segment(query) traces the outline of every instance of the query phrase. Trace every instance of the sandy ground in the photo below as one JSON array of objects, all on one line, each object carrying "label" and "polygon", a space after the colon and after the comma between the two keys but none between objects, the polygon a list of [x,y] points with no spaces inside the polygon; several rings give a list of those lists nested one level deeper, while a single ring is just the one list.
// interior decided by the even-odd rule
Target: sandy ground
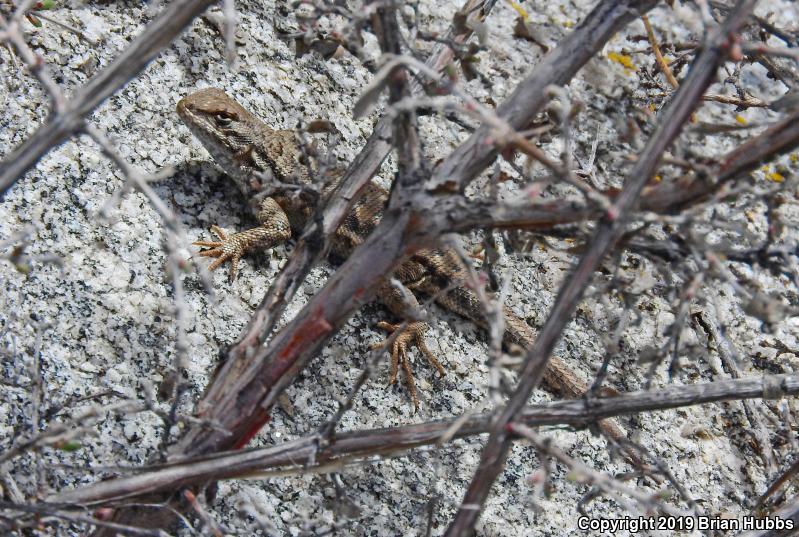
[{"label": "sandy ground", "polygon": [[[124,183],[120,173],[87,137],[76,137],[51,152],[0,201],[0,237],[6,249],[25,244],[23,265],[0,259],[0,337],[4,383],[0,388],[0,443],[5,449],[38,427],[63,421],[93,405],[108,406],[126,398],[141,399],[161,382],[175,359],[174,295],[165,270],[162,221],[140,193],[129,193],[114,205],[111,196]],[[331,119],[342,135],[334,153],[343,164],[357,154],[377,116],[354,121],[350,110],[371,76],[358,59],[346,54],[327,60],[313,53],[295,59],[293,46],[277,34],[297,28],[293,15],[269,2],[239,1],[238,68],[229,69],[214,18],[199,20],[143,73],[101,106],[91,118],[131,163],[150,174],[172,165],[176,172],[153,186],[186,231],[180,253],[188,260],[196,250],[189,242],[208,237],[211,224],[235,231],[254,223],[243,200],[174,113],[175,103],[189,92],[207,86],[221,87],[275,128],[293,128],[300,120]],[[273,535],[321,534],[334,527],[343,535],[423,535],[430,501],[437,498],[431,532],[441,535],[459,503],[478,460],[483,439],[471,439],[393,459],[348,466],[333,474],[223,482],[208,509],[229,535],[261,534],[263,522]],[[681,409],[621,420],[635,439],[660,458],[709,514],[741,516],[770,482],[762,461],[739,431],[746,422],[739,404]],[[388,365],[384,363],[341,423],[341,430],[388,426],[460,414],[482,407],[487,396],[486,344],[479,330],[437,309],[426,341],[450,371],[441,381],[416,357],[423,406],[415,416],[405,390],[386,388]],[[640,89],[641,70],[654,70],[646,42],[628,38],[645,34],[639,20],[609,43],[569,86],[570,96],[585,107],[574,127],[575,155],[583,166],[597,141],[595,175],[598,186],[618,186],[634,147],[622,140],[626,118],[663,104]],[[74,452],[50,447],[15,458],[1,467],[6,497],[38,498],[113,474],[113,467],[143,465],[158,448],[164,428],[153,412],[112,413],[87,428]],[[223,270],[214,274],[215,297],[206,293],[193,269],[185,273],[190,391],[180,409],[185,413],[202,392],[223,348],[235,339],[290,251],[290,244],[243,260],[238,280],[229,284]],[[310,434],[330,416],[359,373],[370,345],[384,336],[374,325],[387,314],[376,305],[356,315],[286,393],[294,411],[278,410],[255,443],[263,446]],[[480,536],[571,535],[577,530],[578,503],[589,487],[575,482],[561,465],[551,467],[553,488],[545,498],[536,493],[542,464],[532,447],[516,444],[478,526]],[[48,13],[100,40],[94,45],[46,21],[41,28],[28,27],[31,45],[43,56],[68,95],[114,58],[152,17],[158,6],[121,3],[68,4]],[[744,313],[735,288],[724,282],[705,286],[692,311],[717,311],[739,353],[744,375],[797,370],[796,351],[774,349],[773,341],[797,348],[797,318],[786,317],[766,333],[758,320]],[[623,332],[621,349],[610,367],[608,384],[623,391],[641,388],[644,377],[635,357],[662,337],[674,318],[669,289],[679,282],[660,282],[646,259],[624,256],[621,271],[643,293],[640,322]],[[463,82],[473,96],[492,107],[506,97],[542,55],[541,47],[511,35],[517,12],[501,1],[487,21],[486,50],[477,54],[484,81]],[[502,249],[498,270],[510,283],[507,303],[533,326],[540,326],[574,257],[539,243],[524,255]],[[1,49],[0,60],[0,155],[5,155],[46,119],[46,100],[36,82]],[[587,378],[601,362],[605,350],[601,336],[613,330],[622,305],[593,297],[582,305],[556,352]],[[586,432],[547,429],[543,431],[561,450],[605,473],[629,470],[624,462],[610,459],[603,440]],[[546,43],[553,45],[589,11],[592,2],[525,2]],[[661,40],[688,41],[702,29],[694,8],[677,4],[674,10],[660,5],[650,16]],[[468,132],[437,117],[421,120],[425,152],[432,162],[447,155]],[[714,352],[706,356],[686,350],[677,384],[725,378]],[[712,123],[773,122],[779,115],[759,108],[737,113],[731,105],[708,104],[697,118]],[[744,64],[740,79],[752,96],[772,102],[787,90],[757,65]],[[428,31],[444,31],[457,7],[454,2],[419,2],[418,25]],[[762,1],[757,13],[786,28],[797,28],[799,10],[794,2]],[[763,289],[796,305],[797,291],[788,281],[738,266]],[[632,511],[602,497],[584,507],[592,519],[644,514],[631,500]],[[714,157],[749,134],[695,137],[694,150]],[[331,267],[316,268],[286,315],[293,315],[323,284]],[[763,233],[762,207],[745,222],[752,234]],[[541,146],[555,158],[563,147],[559,137],[548,137]],[[689,325],[683,336],[687,348],[706,344]],[[373,35],[367,33],[365,55],[374,59],[380,55]],[[51,534],[78,535],[80,528],[60,524]],[[784,220],[796,223],[796,205],[783,206]],[[630,56],[638,71],[622,66],[616,55]],[[503,185],[503,195],[512,196],[519,187],[511,181]],[[756,403],[758,413],[779,420],[773,410]],[[381,182],[391,180],[392,161],[381,170]],[[786,157],[784,174],[795,174],[796,166]],[[335,29],[342,21],[332,16],[322,22]],[[664,370],[657,372],[656,385],[669,382]],[[532,400],[547,401],[552,396],[539,390]],[[785,241],[796,241],[795,229],[788,229]],[[735,214],[735,204],[719,210]],[[789,412],[795,402],[779,403]],[[553,187],[548,196],[566,192]],[[718,84],[715,93],[731,92]]]}]

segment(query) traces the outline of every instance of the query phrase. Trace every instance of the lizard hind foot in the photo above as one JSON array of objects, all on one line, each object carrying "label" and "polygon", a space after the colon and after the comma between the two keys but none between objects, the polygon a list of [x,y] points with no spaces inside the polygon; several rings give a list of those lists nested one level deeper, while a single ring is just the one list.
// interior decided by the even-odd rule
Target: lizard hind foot
[{"label": "lizard hind foot", "polygon": [[[410,348],[415,347],[421,351],[431,365],[435,367],[441,377],[445,374],[445,369],[436,358],[426,345],[424,338],[427,327],[426,323],[417,321],[407,324],[393,340],[390,351],[391,361],[389,385],[396,384],[400,364],[404,373],[406,384],[415,408],[418,409],[418,400],[415,381],[412,368],[407,355]],[[400,329],[401,325],[384,322],[378,322],[378,327],[392,334]],[[383,342],[373,345],[373,348],[380,348],[386,344],[388,337]]]}]

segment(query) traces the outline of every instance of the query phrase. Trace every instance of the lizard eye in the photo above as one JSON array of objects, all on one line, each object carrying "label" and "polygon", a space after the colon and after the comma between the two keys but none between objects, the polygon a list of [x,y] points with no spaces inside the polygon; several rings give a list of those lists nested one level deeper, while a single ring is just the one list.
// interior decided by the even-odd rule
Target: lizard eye
[{"label": "lizard eye", "polygon": [[217,124],[223,127],[228,126],[232,123],[232,117],[226,114],[218,113],[214,116]]}]

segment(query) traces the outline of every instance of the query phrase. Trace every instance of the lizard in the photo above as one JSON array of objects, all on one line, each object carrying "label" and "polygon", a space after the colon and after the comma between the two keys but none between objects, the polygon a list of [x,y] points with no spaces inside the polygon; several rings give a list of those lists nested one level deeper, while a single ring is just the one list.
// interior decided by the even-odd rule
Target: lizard
[{"label": "lizard", "polygon": [[[189,94],[178,102],[175,110],[188,128],[202,143],[218,164],[250,201],[259,226],[229,235],[216,226],[210,227],[218,241],[195,241],[193,245],[201,247],[200,256],[215,258],[208,269],[214,270],[226,262],[230,263],[230,279],[235,279],[239,260],[249,252],[272,247],[301,233],[316,204],[334,189],[335,183],[323,186],[321,195],[310,192],[311,170],[294,131],[273,129],[220,89],[208,88]],[[432,298],[441,306],[469,320],[482,329],[488,328],[483,305],[475,292],[461,284],[467,279],[467,271],[457,254],[449,248],[419,251],[400,265],[392,276],[411,291]],[[371,181],[331,240],[331,257],[343,259],[376,227],[388,198],[388,191]],[[390,351],[391,361],[389,384],[394,384],[401,365],[414,406],[419,407],[415,384],[407,353],[411,347],[417,347],[442,376],[446,371],[423,341],[428,326],[422,321],[411,321],[396,338]],[[560,358],[552,356],[543,379],[547,387],[567,398],[582,397],[588,386]],[[503,345],[529,348],[535,340],[535,331],[504,304],[501,309],[504,323]],[[378,291],[378,299],[394,313],[401,316],[410,307],[418,306],[414,295],[397,290],[388,280]],[[617,442],[625,441],[626,435],[613,420],[605,419],[598,422],[602,432]],[[381,322],[383,329],[396,330],[398,326]]]}]

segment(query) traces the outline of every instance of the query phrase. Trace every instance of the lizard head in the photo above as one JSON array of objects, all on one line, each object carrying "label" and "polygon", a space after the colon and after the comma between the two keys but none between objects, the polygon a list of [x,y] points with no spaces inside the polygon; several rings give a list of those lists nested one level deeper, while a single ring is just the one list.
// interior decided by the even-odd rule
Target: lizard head
[{"label": "lizard head", "polygon": [[236,181],[242,192],[249,193],[253,188],[252,176],[255,171],[271,175],[279,181],[296,182],[308,181],[306,167],[299,162],[300,153],[293,131],[279,131],[270,128],[223,91],[215,88],[206,88],[188,95],[179,101],[176,108],[178,114],[191,131],[202,143],[222,169]]},{"label": "lizard head", "polygon": [[198,138],[224,171],[235,178],[245,175],[249,176],[254,171],[260,168],[251,157],[252,151],[258,145],[254,137],[261,122],[251,114],[234,99],[218,88],[206,88],[188,95],[179,101],[176,108],[178,114],[194,135]]}]

